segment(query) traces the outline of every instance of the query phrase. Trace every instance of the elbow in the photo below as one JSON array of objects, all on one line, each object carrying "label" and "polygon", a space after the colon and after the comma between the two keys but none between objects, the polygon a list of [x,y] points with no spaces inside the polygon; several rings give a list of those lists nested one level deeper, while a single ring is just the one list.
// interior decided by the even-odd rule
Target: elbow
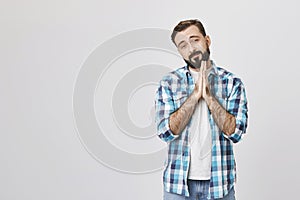
[{"label": "elbow", "polygon": [[236,119],[234,115],[229,115],[225,117],[227,118],[226,119],[224,125],[223,132],[228,136],[230,136],[235,133],[236,127]]},{"label": "elbow", "polygon": [[176,123],[172,123],[173,121],[171,116],[169,123],[169,127],[170,131],[173,135],[179,135],[179,131],[180,133],[179,128],[179,127],[174,124]]},{"label": "elbow", "polygon": [[246,126],[242,124],[238,123],[237,123],[235,128],[234,133],[233,132],[230,136],[229,134],[229,139],[234,143],[239,143],[237,142],[241,141],[243,134],[247,133],[246,132]]},{"label": "elbow", "polygon": [[162,141],[167,142],[167,143],[172,141],[178,137],[178,135],[174,134],[169,125],[169,120],[168,118],[164,118],[158,125],[157,130],[158,128],[157,132],[158,130],[158,136]]},{"label": "elbow", "polygon": [[165,132],[158,135],[159,138],[163,141],[167,143],[168,143],[174,140],[179,136],[177,135],[175,135],[170,129]]}]

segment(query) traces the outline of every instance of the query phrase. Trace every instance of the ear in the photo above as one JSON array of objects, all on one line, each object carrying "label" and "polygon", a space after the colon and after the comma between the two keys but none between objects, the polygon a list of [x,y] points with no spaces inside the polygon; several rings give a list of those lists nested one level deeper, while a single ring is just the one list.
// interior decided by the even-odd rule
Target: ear
[{"label": "ear", "polygon": [[209,47],[210,47],[211,41],[210,37],[208,36],[210,35],[206,35],[205,38],[206,42],[208,46]]}]

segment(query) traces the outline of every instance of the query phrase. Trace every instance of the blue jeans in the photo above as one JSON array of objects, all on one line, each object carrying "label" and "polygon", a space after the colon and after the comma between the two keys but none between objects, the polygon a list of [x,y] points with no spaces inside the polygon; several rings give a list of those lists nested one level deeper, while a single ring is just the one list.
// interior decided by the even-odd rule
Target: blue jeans
[{"label": "blue jeans", "polygon": [[[188,185],[190,196],[188,197],[182,196],[177,194],[171,193],[164,191],[164,200],[206,200],[208,195],[209,185],[210,181],[208,180],[192,180],[188,179]],[[226,196],[218,200],[235,200],[235,192],[233,187]]]}]

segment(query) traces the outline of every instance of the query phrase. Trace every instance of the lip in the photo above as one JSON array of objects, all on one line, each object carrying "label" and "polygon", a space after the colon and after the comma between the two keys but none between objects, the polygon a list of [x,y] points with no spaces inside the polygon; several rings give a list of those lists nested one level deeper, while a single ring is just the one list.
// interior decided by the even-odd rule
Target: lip
[{"label": "lip", "polygon": [[193,56],[192,59],[196,59],[194,58],[199,57],[200,54],[197,54]]}]

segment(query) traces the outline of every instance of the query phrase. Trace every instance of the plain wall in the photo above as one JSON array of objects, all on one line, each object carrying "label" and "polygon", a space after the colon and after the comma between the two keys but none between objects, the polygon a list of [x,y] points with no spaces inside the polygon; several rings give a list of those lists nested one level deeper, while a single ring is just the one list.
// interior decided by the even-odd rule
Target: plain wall
[{"label": "plain wall", "polygon": [[[1,1],[0,36],[1,43],[0,50],[1,131],[0,148],[0,199],[10,200],[65,199],[81,200],[86,199],[118,199],[145,200],[162,199],[162,171],[138,174],[124,173],[105,166],[88,153],[78,135],[74,118],[72,99],[76,79],[84,62],[99,45],[119,34],[136,29],[155,28],[170,30],[182,19],[197,18],[203,22],[212,41],[211,49],[213,61],[240,76],[245,83],[249,104],[249,128],[243,140],[235,146],[238,175],[236,189],[237,199],[247,200],[286,199],[296,199],[298,195],[300,159],[298,155],[300,134],[298,128],[300,107],[298,101],[300,97],[298,88],[299,72],[298,56],[299,50],[299,2],[294,0],[242,1],[227,0],[223,1],[103,1],[37,1]],[[182,66],[183,62],[174,56],[169,61],[159,57],[164,65],[168,65],[173,69]],[[164,145],[157,141],[152,147],[149,141],[143,151],[150,151]],[[122,148],[138,151],[133,142],[124,144]],[[123,140],[115,141],[121,145]]]}]

